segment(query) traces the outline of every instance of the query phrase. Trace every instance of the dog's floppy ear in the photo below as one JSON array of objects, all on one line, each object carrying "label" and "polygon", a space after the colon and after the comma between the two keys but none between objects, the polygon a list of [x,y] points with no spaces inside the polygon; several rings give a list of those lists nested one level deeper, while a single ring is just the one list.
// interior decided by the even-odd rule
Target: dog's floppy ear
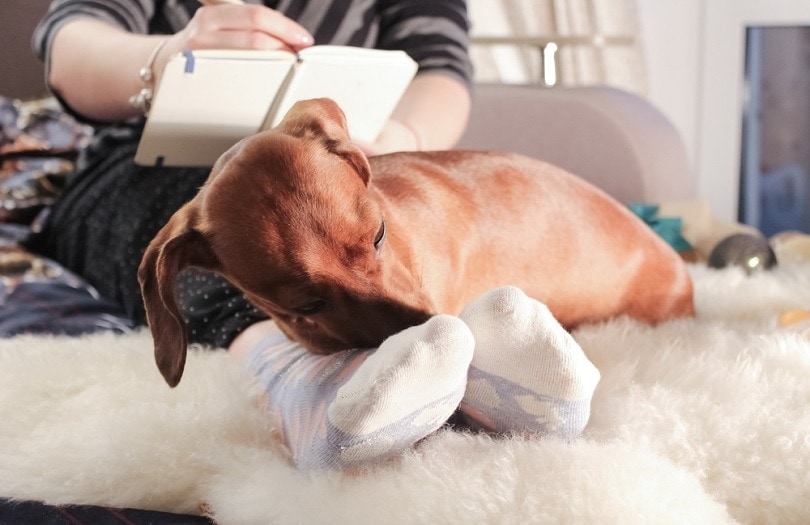
[{"label": "dog's floppy ear", "polygon": [[193,200],[175,213],[148,246],[140,264],[138,275],[148,323],[154,339],[154,350],[157,366],[167,383],[172,387],[178,384],[182,376],[186,360],[187,342],[186,327],[175,297],[175,283],[178,275],[185,267],[194,266],[214,270],[218,269],[219,263],[205,236],[193,227],[196,205]]},{"label": "dog's floppy ear", "polygon": [[298,101],[293,105],[279,125],[279,130],[293,136],[319,138],[329,151],[341,157],[352,166],[367,186],[371,176],[369,163],[364,153],[351,141],[344,113],[333,100],[325,98]]}]

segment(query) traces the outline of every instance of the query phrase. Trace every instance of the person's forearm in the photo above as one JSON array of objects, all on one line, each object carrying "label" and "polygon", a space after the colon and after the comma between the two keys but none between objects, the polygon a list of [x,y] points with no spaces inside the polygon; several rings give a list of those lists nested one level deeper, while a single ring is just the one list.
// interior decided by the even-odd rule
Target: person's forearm
[{"label": "person's forearm", "polygon": [[414,79],[393,114],[391,119],[401,122],[415,135],[417,150],[434,150],[449,149],[455,146],[465,129],[470,111],[471,100],[469,91],[460,81],[451,76],[437,73],[423,73]]},{"label": "person's forearm", "polygon": [[49,73],[49,85],[74,110],[88,118],[100,121],[117,121],[136,116],[140,113],[129,102],[129,98],[137,93],[145,86],[139,75],[139,71],[147,62],[153,51],[166,36],[132,34],[104,22],[88,18],[69,21],[56,34],[51,52],[51,69]]},{"label": "person's forearm", "polygon": [[263,5],[218,4],[199,8],[185,28],[173,35],[149,35],[134,34],[99,20],[88,18],[75,19],[65,24],[55,35],[50,52],[49,84],[73,110],[91,119],[103,121],[123,120],[137,115],[141,112],[131,106],[128,100],[145,86],[138,73],[148,62],[159,44],[165,39],[166,43],[155,56],[152,69],[154,79],[151,88],[157,85],[168,58],[186,49],[284,49],[293,51],[312,45],[314,39],[302,26],[278,12]]}]

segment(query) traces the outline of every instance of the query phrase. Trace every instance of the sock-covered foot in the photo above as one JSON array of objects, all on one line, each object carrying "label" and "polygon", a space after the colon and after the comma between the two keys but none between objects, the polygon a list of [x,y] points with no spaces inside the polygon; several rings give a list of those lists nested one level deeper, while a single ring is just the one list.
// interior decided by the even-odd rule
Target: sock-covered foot
[{"label": "sock-covered foot", "polygon": [[556,320],[546,306],[528,297],[519,288],[505,287],[489,292],[466,307],[459,317],[470,327],[476,342],[467,388],[460,409],[471,426],[498,433],[527,432],[569,438],[579,437],[589,419],[591,398],[601,376],[573,338]]},{"label": "sock-covered foot", "polygon": [[327,356],[315,356],[279,332],[267,335],[247,356],[246,363],[265,389],[267,409],[279,425],[297,467],[303,470],[351,468],[380,462],[397,454],[438,429],[457,409],[464,391],[474,343],[468,327],[457,318],[442,315],[434,317],[422,325],[407,329],[389,338],[376,350],[349,351]]}]

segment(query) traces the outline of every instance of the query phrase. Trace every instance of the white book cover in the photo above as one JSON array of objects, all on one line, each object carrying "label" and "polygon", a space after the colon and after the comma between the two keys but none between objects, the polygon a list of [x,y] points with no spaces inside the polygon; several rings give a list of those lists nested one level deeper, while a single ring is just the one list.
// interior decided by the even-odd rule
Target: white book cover
[{"label": "white book cover", "polygon": [[211,166],[224,151],[243,138],[279,123],[292,105],[298,100],[325,97],[334,99],[345,113],[351,137],[356,140],[373,142],[390,116],[416,72],[417,64],[404,52],[337,46],[314,46],[296,54],[283,51],[204,50],[178,54],[168,62],[156,91],[135,159],[140,165],[189,166]]}]

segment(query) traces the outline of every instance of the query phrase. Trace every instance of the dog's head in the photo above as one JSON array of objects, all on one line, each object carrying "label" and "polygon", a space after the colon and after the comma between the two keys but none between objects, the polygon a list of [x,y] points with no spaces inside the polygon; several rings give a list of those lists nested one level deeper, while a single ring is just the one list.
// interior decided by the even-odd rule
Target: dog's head
[{"label": "dog's head", "polygon": [[349,139],[343,114],[331,100],[319,99],[296,103],[278,127],[246,139],[235,145],[216,162],[209,178],[196,197],[175,213],[147,247],[138,273],[148,321],[154,338],[157,364],[166,381],[173,386],[179,382],[185,363],[187,344],[185,325],[174,296],[175,280],[184,267],[194,266],[219,272],[240,289],[253,304],[271,316],[282,330],[315,353],[327,353],[344,349],[377,346],[385,337],[427,319],[428,314],[406,279],[390,274],[398,271],[385,261],[390,227],[376,199],[369,198],[371,173],[367,158]]}]

